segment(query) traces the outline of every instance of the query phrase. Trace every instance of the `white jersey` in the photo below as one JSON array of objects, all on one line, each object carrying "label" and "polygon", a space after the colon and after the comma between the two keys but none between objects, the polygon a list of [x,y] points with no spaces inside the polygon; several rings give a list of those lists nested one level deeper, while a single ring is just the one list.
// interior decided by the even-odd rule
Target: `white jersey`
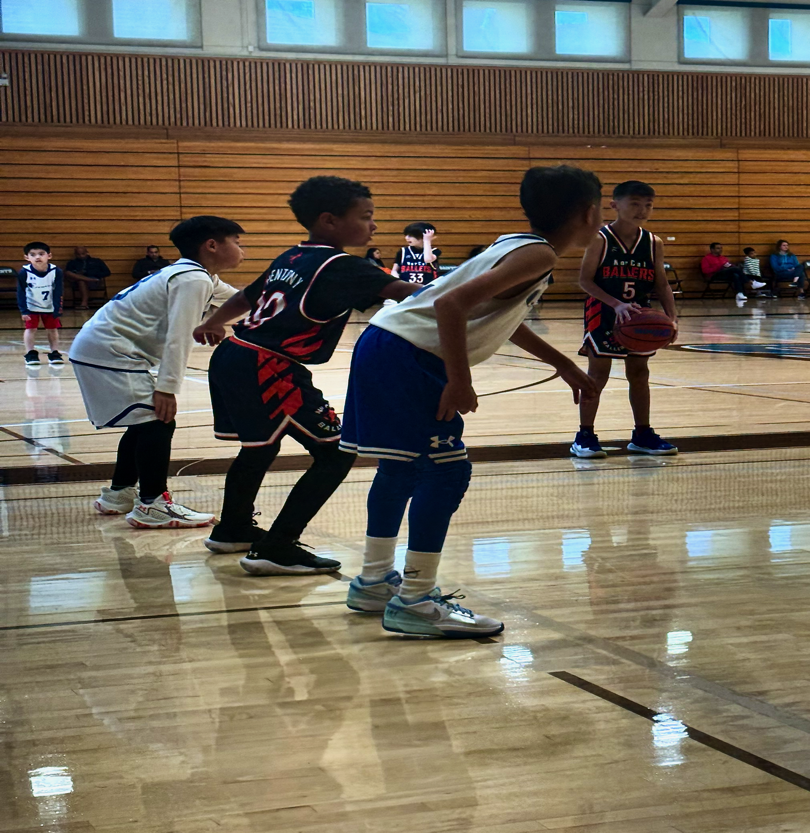
[{"label": "white jersey", "polygon": [[[436,300],[462,284],[493,268],[509,253],[523,246],[540,244],[549,245],[545,239],[532,233],[503,235],[485,251],[396,305],[383,308],[370,319],[370,323],[399,336],[422,349],[442,357],[434,304]],[[467,347],[470,366],[474,366],[492,356],[515,332],[552,280],[550,272],[541,276],[520,294],[508,299],[493,298],[480,304],[469,312],[467,327]]]},{"label": "white jersey", "polygon": [[211,304],[220,305],[238,291],[192,260],[183,258],[118,293],[85,324],[74,341],[69,353],[70,361],[122,372],[147,371],[159,365],[156,390],[166,393],[178,393],[187,369],[188,356],[193,345],[192,332],[201,322]]},{"label": "white jersey", "polygon": [[54,296],[59,270],[57,266],[49,266],[48,271],[44,273],[38,272],[31,264],[23,266],[22,271],[25,276],[25,300],[28,311],[33,314],[54,313]]}]

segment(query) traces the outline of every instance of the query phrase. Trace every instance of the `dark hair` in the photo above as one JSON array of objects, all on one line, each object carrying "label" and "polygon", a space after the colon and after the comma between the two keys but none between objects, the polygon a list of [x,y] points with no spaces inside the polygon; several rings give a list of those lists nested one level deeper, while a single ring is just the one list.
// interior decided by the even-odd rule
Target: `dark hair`
[{"label": "dark hair", "polygon": [[751,252],[753,252],[756,250],[752,247],[745,247],[743,251],[744,254],[747,255]]},{"label": "dark hair", "polygon": [[46,243],[39,241],[34,241],[29,243],[24,246],[24,254],[27,255],[33,250],[36,249],[45,251],[46,253],[50,253],[50,247]]},{"label": "dark hair", "polygon": [[612,195],[614,200],[618,200],[627,197],[655,197],[655,192],[654,188],[645,182],[634,180],[629,180],[616,185]]},{"label": "dark hair", "polygon": [[601,182],[593,172],[568,165],[561,165],[553,167],[533,167],[526,172],[520,185],[520,202],[526,216],[534,229],[547,234],[561,228],[579,212],[583,212],[599,202],[601,198]]},{"label": "dark hair", "polygon": [[150,244],[146,246],[147,251],[148,250],[153,248],[159,250],[159,246],[154,244]]},{"label": "dark hair", "polygon": [[714,242],[710,243],[710,249],[712,249],[718,246],[722,246],[722,243],[718,242]]},{"label": "dark hair", "polygon": [[308,231],[314,226],[321,214],[329,213],[339,217],[344,216],[356,201],[362,199],[372,199],[372,194],[368,187],[359,182],[335,176],[317,176],[309,179],[299,185],[290,196],[288,203],[297,221]]},{"label": "dark hair", "polygon": [[379,247],[375,246],[369,248],[366,253],[365,259],[371,261],[380,266],[384,267],[384,262],[382,258],[374,256],[374,252],[379,251]]},{"label": "dark hair", "polygon": [[782,244],[785,243],[789,243],[789,241],[782,239],[781,239],[776,242],[776,250],[779,250]]},{"label": "dark hair", "polygon": [[468,254],[468,259],[472,259],[486,250],[489,247],[485,245],[479,245],[471,248]]},{"label": "dark hair", "polygon": [[418,221],[411,223],[405,227],[403,233],[405,236],[409,236],[417,238],[422,238],[425,232],[430,230],[435,231],[435,226],[427,222]]},{"label": "dark hair", "polygon": [[243,228],[234,221],[211,215],[199,215],[183,221],[173,228],[169,235],[171,241],[183,257],[195,259],[199,256],[200,249],[208,240],[212,239],[222,243],[226,237],[243,234]]}]

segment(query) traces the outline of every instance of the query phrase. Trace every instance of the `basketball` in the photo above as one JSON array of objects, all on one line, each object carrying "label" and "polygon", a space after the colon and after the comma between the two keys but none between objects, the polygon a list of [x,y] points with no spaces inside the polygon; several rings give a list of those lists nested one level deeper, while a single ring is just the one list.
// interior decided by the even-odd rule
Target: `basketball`
[{"label": "basketball", "polygon": [[616,339],[620,345],[631,351],[644,353],[651,352],[666,347],[671,341],[676,331],[675,327],[671,319],[662,312],[651,309],[646,309],[633,315],[629,320],[616,323],[613,331]]}]

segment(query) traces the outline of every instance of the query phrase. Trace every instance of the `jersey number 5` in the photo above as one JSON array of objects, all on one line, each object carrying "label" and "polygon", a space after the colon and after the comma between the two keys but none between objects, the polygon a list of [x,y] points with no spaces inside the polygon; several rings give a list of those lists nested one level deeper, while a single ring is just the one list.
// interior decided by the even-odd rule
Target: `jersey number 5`
[{"label": "jersey number 5", "polygon": [[625,281],[622,296],[623,300],[630,300],[634,298],[636,294],[635,284],[631,281]]},{"label": "jersey number 5", "polygon": [[286,300],[283,292],[278,291],[273,293],[265,299],[263,299],[252,316],[249,325],[251,329],[259,326],[264,322],[271,319],[280,313],[286,306]]}]

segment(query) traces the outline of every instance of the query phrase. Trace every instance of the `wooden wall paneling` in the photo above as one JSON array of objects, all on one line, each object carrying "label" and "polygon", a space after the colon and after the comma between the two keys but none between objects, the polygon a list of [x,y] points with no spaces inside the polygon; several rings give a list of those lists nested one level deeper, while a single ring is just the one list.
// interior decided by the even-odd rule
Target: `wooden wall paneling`
[{"label": "wooden wall paneling", "polygon": [[67,53],[0,49],[0,66],[9,74],[10,87],[0,90],[0,123],[15,123],[182,128],[212,128],[279,131],[398,132],[408,134],[483,134],[530,137],[535,135],[694,138],[810,138],[810,78],[806,76],[718,73],[463,66],[270,59],[205,58],[132,54]]}]

